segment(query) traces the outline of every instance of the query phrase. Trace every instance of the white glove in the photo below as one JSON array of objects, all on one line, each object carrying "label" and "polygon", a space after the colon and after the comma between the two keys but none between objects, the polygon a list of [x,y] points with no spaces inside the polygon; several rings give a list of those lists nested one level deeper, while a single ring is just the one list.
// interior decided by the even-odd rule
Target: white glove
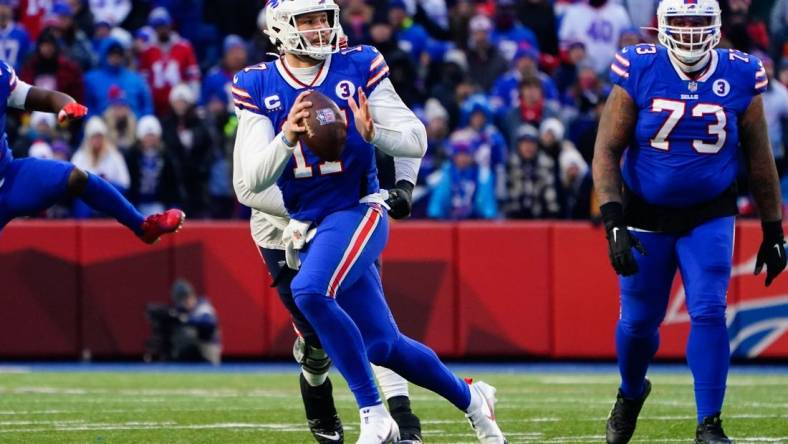
[{"label": "white glove", "polygon": [[311,222],[308,221],[304,222],[293,219],[292,218],[283,231],[283,241],[285,245],[286,262],[289,268],[297,271],[300,267],[299,250],[303,249],[306,244],[315,236],[316,229],[310,230]]}]

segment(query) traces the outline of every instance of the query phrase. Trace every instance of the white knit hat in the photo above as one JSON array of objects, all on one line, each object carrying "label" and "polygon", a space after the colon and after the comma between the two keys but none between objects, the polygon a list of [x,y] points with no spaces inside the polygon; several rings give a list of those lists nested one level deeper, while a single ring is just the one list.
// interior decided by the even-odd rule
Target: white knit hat
[{"label": "white knit hat", "polygon": [[51,159],[54,157],[52,148],[47,142],[39,140],[33,143],[29,148],[28,155],[33,158],[44,159]]},{"label": "white knit hat", "polygon": [[431,98],[426,101],[424,110],[425,116],[428,122],[439,118],[449,120],[449,115],[446,109],[440,102],[440,101],[434,98]]},{"label": "white knit hat", "polygon": [[89,138],[95,135],[107,135],[108,129],[105,123],[101,117],[97,116],[92,116],[87,122],[84,133],[86,138]]},{"label": "white knit hat", "polygon": [[56,122],[55,114],[37,111],[35,111],[31,114],[30,121],[30,127],[35,128],[41,124],[45,124],[49,127],[54,129]]},{"label": "white knit hat", "polygon": [[148,115],[141,118],[137,124],[136,135],[137,139],[141,139],[148,134],[152,134],[157,136],[161,136],[162,132],[162,128],[160,122],[154,115]]},{"label": "white knit hat", "polygon": [[543,121],[540,126],[539,130],[540,136],[544,136],[547,132],[552,132],[554,137],[559,141],[563,140],[565,132],[565,126],[559,119],[555,118],[548,118]]},{"label": "white knit hat", "polygon": [[194,93],[188,85],[181,83],[172,88],[169,95],[169,101],[171,105],[178,100],[182,100],[192,105],[196,102],[196,98]]}]

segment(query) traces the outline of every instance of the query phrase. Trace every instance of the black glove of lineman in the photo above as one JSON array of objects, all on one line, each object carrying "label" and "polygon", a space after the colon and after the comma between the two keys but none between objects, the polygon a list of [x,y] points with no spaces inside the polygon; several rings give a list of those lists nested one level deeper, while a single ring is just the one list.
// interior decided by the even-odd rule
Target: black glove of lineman
[{"label": "black glove of lineman", "polygon": [[617,274],[624,276],[632,275],[638,272],[638,266],[636,261],[632,252],[632,248],[634,248],[643,255],[647,254],[645,249],[635,236],[631,236],[624,222],[623,209],[621,203],[615,202],[610,202],[600,207],[606,230],[609,247],[609,256],[611,263]]},{"label": "black glove of lineman", "polygon": [[396,183],[396,187],[389,190],[389,197],[386,201],[390,208],[389,213],[390,216],[395,219],[404,219],[410,216],[411,212],[413,184],[405,180],[401,180]]},{"label": "black glove of lineman", "polygon": [[785,241],[781,221],[775,221],[771,222],[762,222],[763,239],[758,252],[754,271],[754,275],[760,274],[765,263],[767,270],[765,284],[768,287],[772,282],[786,267],[786,254],[784,245]]}]

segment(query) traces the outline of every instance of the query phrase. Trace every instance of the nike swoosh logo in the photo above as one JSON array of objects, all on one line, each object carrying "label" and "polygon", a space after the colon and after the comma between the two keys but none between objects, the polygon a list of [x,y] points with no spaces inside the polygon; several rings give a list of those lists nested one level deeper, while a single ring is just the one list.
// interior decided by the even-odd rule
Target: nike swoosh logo
[{"label": "nike swoosh logo", "polygon": [[615,244],[617,241],[617,231],[621,228],[615,227],[612,229],[613,239]]},{"label": "nike swoosh logo", "polygon": [[[780,244],[775,244],[774,246],[777,250],[778,257],[781,257],[781,251],[782,249]],[[0,181],[0,186],[2,186],[2,181]]]},{"label": "nike swoosh logo", "polygon": [[314,435],[317,436],[333,441],[339,441],[340,437],[339,433],[335,431],[333,434],[329,435],[316,432],[315,431]]}]

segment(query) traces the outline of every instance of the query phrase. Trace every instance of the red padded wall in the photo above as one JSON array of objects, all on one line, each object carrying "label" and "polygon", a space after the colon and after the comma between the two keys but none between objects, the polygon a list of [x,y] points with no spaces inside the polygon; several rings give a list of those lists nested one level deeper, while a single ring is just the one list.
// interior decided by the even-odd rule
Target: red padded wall
[{"label": "red padded wall", "polygon": [[549,355],[551,335],[550,304],[550,282],[552,271],[550,260],[550,227],[548,223],[527,222],[498,224],[467,222],[458,225],[457,274],[460,299],[460,355],[487,356]]},{"label": "red padded wall", "polygon": [[155,245],[144,244],[123,226],[110,222],[86,222],[81,224],[80,247],[81,251],[82,317],[82,333],[83,347],[98,357],[141,357],[144,350],[144,343],[151,333],[144,312],[146,304],[153,302],[169,303],[169,289],[174,275],[173,268],[174,263],[172,246],[175,236],[167,236]]},{"label": "red padded wall", "polygon": [[0,356],[40,358],[51,357],[77,357],[79,352],[79,336],[78,332],[79,302],[78,231],[75,224],[68,222],[17,221],[7,226],[0,234],[0,301],[3,321],[0,325]]},{"label": "red padded wall", "polygon": [[407,335],[424,342],[442,356],[456,356],[458,324],[457,277],[455,259],[455,227],[449,224],[422,222],[393,223],[389,240],[383,256],[383,284],[389,304],[401,330]]}]

